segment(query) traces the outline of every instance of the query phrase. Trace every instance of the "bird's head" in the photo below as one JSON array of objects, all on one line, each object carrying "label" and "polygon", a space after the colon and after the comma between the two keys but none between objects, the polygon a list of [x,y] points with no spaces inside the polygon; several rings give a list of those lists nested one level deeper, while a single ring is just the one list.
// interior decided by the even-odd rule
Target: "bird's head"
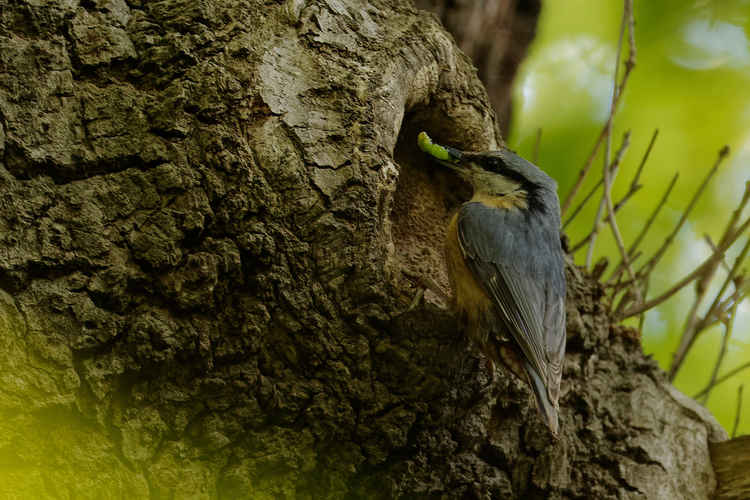
[{"label": "bird's head", "polygon": [[440,164],[450,168],[472,185],[476,192],[497,196],[508,194],[520,190],[530,194],[540,189],[546,189],[552,192],[556,192],[556,182],[536,166],[506,148],[480,153],[466,152],[447,146],[442,146],[433,142],[425,132],[421,132],[418,137],[418,144],[420,148],[431,156]]}]

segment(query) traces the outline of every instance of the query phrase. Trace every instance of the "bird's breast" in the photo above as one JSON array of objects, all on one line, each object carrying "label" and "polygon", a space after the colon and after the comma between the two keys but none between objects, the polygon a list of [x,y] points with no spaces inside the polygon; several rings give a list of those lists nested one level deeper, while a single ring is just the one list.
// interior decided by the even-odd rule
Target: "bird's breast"
[{"label": "bird's breast", "polygon": [[[491,310],[491,302],[484,290],[477,282],[467,264],[459,241],[458,230],[458,213],[456,213],[449,224],[446,237],[446,261],[453,294],[454,307],[458,313],[466,318],[470,336],[485,335],[487,333],[480,333],[480,325],[485,317]],[[482,342],[482,338],[475,338],[474,340]]]}]

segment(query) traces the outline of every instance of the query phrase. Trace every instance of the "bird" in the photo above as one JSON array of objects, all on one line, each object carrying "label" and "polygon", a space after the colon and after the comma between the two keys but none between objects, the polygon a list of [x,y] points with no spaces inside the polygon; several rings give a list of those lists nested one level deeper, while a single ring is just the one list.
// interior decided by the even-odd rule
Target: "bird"
[{"label": "bird", "polygon": [[473,188],[473,197],[461,205],[451,219],[446,232],[445,256],[453,294],[452,303],[465,326],[466,335],[477,345],[490,362],[494,382],[494,364],[501,363],[531,388],[540,416],[555,438],[559,431],[559,398],[566,343],[565,310],[566,285],[563,252],[560,235],[560,208],[556,182],[538,167],[506,148],[485,152],[468,152],[434,143],[424,131],[418,135],[418,146],[440,164],[453,170]]}]

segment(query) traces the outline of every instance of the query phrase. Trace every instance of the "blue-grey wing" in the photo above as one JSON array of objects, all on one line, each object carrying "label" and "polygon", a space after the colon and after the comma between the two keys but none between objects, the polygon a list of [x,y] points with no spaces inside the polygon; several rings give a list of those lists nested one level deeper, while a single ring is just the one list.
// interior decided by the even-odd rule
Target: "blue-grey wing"
[{"label": "blue-grey wing", "polygon": [[478,202],[470,202],[463,205],[458,214],[458,237],[467,265],[497,307],[498,317],[512,336],[528,362],[543,378],[553,401],[557,401],[565,348],[565,286],[564,263],[559,234],[559,215],[549,216],[534,210],[506,209],[490,207]]}]

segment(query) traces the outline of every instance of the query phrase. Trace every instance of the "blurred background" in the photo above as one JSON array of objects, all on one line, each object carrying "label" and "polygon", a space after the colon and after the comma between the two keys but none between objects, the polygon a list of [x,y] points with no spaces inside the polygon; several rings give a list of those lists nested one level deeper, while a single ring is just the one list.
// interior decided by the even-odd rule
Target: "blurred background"
[{"label": "blurred background", "polygon": [[[678,183],[643,244],[647,256],[653,253],[672,230],[700,182],[715,162],[719,148],[729,144],[731,152],[679,234],[677,240],[655,272],[648,296],[655,296],[697,267],[711,252],[704,235],[717,241],[730,215],[742,197],[745,182],[750,180],[750,0],[635,0],[637,63],[628,83],[613,126],[612,150],[620,146],[624,130],[632,130],[631,141],[612,192],[616,201],[624,194],[656,128],[660,132],[641,179],[644,186],[617,216],[626,246],[638,233],[676,171],[680,173]],[[508,146],[528,158],[534,157],[538,132],[541,128],[537,163],[558,180],[561,199],[568,193],[606,121],[613,87],[613,77],[623,2],[593,2],[585,0],[543,1],[536,34],[514,80],[510,118],[506,138]],[[666,371],[681,335],[696,291],[692,285],[645,316],[643,347]],[[700,335],[674,381],[677,388],[692,397],[707,385],[718,354],[724,327],[719,325]],[[730,433],[734,424],[739,384],[745,385],[738,435],[750,433],[750,368],[714,388],[706,405]],[[750,299],[740,303],[734,329],[719,375],[750,360]],[[574,244],[590,232],[598,203],[598,195],[565,231]],[[595,247],[594,260],[607,255],[614,264],[620,258],[609,228],[604,227]],[[582,191],[582,195],[601,177],[602,160],[600,154]],[[730,266],[745,240],[746,236],[727,253]],[[576,253],[576,263],[585,263],[586,247]],[[725,274],[720,273],[714,281],[717,289]]]}]

